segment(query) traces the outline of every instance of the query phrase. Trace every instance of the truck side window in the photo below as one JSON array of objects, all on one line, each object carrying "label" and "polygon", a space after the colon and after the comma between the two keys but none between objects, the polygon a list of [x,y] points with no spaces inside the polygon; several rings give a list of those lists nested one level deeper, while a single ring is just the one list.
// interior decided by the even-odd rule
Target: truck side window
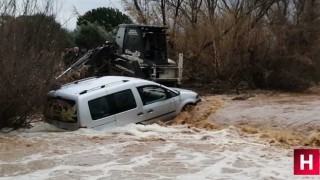
[{"label": "truck side window", "polygon": [[166,89],[168,93],[169,93],[171,97],[175,97],[179,95],[178,93],[170,90]]},{"label": "truck side window", "polygon": [[120,53],[122,52],[124,39],[125,32],[125,28],[122,27],[121,26],[118,30],[116,37],[116,41],[115,39],[117,47],[117,52]]},{"label": "truck side window", "polygon": [[137,107],[135,99],[133,94],[131,90],[126,90],[119,92],[112,95],[115,103],[116,109],[116,113],[124,112],[125,111],[136,108]]},{"label": "truck side window", "polygon": [[161,101],[166,99],[166,93],[165,89],[162,88],[158,86],[142,86],[137,88],[140,95],[143,103],[144,105],[151,104],[155,102]]},{"label": "truck side window", "polygon": [[105,96],[95,99],[89,101],[88,103],[92,120],[96,120],[112,115],[126,111],[133,109],[137,107],[135,99],[133,94],[131,90],[130,89],[118,92]]},{"label": "truck side window", "polygon": [[95,120],[103,118],[113,114],[110,111],[109,105],[107,101],[107,97],[106,96],[91,100],[88,103],[92,120]]}]

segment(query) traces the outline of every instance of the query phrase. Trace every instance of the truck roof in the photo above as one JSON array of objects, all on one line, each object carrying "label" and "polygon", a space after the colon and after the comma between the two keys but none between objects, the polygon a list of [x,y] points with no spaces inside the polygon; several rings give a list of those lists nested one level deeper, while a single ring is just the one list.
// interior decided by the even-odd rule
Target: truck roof
[{"label": "truck roof", "polygon": [[137,28],[143,28],[141,27],[145,28],[160,29],[167,29],[167,27],[155,25],[148,25],[134,24],[120,24],[117,26],[122,27],[126,27],[124,28],[128,27]]},{"label": "truck roof", "polygon": [[142,81],[149,82],[149,81],[137,78],[121,76],[105,76],[101,77],[93,77],[80,80],[69,83],[62,86],[59,89],[51,91],[51,93],[56,93],[56,95],[62,94],[67,95],[65,94],[74,95],[79,95],[87,93],[89,91],[97,89],[106,88],[113,85],[123,83],[131,83],[140,82]]}]

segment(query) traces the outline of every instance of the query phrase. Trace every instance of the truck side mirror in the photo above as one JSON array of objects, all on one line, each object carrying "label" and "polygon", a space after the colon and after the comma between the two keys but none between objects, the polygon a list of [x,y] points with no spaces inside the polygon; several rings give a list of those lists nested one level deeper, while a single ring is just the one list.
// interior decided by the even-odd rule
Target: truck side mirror
[{"label": "truck side mirror", "polygon": [[140,57],[140,52],[139,51],[135,51],[133,55],[135,57]]}]

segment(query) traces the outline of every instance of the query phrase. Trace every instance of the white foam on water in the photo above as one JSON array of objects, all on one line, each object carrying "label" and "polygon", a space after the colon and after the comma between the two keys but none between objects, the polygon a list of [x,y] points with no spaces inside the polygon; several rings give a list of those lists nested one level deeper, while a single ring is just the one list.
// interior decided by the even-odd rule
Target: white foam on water
[{"label": "white foam on water", "polygon": [[175,128],[165,127],[163,127],[157,124],[146,125],[136,124],[129,124],[123,127],[119,127],[112,130],[108,131],[107,132],[115,134],[123,134],[130,135],[138,137],[145,137],[143,138],[157,136],[161,133],[164,134],[173,133],[177,133],[181,131]]},{"label": "white foam on water", "polygon": [[37,124],[33,127],[26,131],[31,133],[42,132],[65,132],[65,130],[58,128],[50,124],[43,122],[41,122]]},{"label": "white foam on water", "polygon": [[[234,127],[216,131],[203,131],[197,132],[184,126],[168,127],[163,127],[155,124],[151,125],[140,125],[130,124],[130,125],[109,131],[101,132],[90,130],[82,130],[71,132],[57,132],[51,133],[40,131],[33,133],[22,133],[17,136],[22,141],[36,143],[30,147],[23,147],[28,153],[19,160],[2,160],[0,175],[0,179],[59,179],[179,179],[215,179],[219,178],[232,179],[294,179],[293,172],[293,158],[287,154],[292,154],[292,150],[279,147],[274,147],[262,142],[255,137],[241,137]],[[9,157],[16,154],[6,153]],[[4,153],[1,148],[0,153]]]}]

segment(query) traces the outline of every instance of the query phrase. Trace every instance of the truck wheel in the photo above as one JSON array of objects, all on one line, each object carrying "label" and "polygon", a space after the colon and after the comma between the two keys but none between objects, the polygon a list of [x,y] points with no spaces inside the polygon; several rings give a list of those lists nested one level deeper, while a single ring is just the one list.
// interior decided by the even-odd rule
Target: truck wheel
[{"label": "truck wheel", "polygon": [[194,105],[190,103],[185,105],[184,105],[181,111],[182,112],[190,110],[193,106],[194,108]]}]

